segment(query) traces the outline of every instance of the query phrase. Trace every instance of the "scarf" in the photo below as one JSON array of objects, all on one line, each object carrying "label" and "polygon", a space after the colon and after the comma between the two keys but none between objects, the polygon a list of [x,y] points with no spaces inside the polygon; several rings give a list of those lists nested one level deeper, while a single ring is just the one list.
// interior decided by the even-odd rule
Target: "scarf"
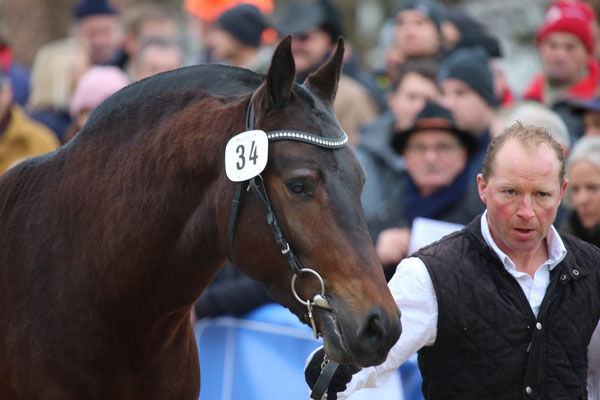
[{"label": "scarf", "polygon": [[465,168],[454,180],[449,186],[443,188],[428,196],[422,196],[411,177],[407,176],[405,187],[404,204],[404,211],[410,226],[416,217],[422,217],[434,219],[444,219],[439,217],[446,209],[455,204],[458,199],[462,197],[467,188],[469,179],[469,169]]}]

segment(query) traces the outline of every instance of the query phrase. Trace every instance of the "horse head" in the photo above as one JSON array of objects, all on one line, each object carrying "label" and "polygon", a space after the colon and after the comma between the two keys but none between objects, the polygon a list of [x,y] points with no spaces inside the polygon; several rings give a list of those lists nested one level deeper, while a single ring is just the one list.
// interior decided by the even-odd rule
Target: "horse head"
[{"label": "horse head", "polygon": [[[362,366],[376,365],[384,361],[389,350],[401,334],[400,313],[387,286],[381,266],[368,233],[360,201],[365,174],[352,150],[343,144],[345,135],[334,114],[332,104],[335,97],[343,61],[344,44],[341,38],[332,57],[300,85],[295,82],[295,67],[291,49],[291,38],[287,37],[278,45],[265,80],[250,100],[250,106],[255,116],[255,128],[268,132],[305,132],[307,139],[279,140],[275,137],[269,144],[268,164],[262,174],[264,185],[282,233],[300,265],[313,271],[297,273],[292,284],[294,269],[268,227],[260,198],[247,193],[240,214],[234,237],[253,238],[245,240],[236,239],[232,249],[232,257],[246,274],[264,283],[273,296],[306,323],[314,323],[314,330],[323,336],[326,354],[337,362]],[[269,267],[265,267],[264,260],[269,260]],[[309,318],[314,313],[314,321]]]}]

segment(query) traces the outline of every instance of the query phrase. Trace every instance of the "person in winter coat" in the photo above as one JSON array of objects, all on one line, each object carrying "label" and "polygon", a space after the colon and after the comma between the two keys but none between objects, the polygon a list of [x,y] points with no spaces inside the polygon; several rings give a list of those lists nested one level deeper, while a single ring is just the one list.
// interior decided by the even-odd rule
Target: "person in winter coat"
[{"label": "person in winter coat", "polygon": [[482,212],[484,208],[478,196],[475,181],[470,179],[471,174],[468,168],[468,155],[476,148],[476,142],[473,136],[457,128],[450,112],[437,103],[427,103],[410,128],[394,136],[392,143],[393,149],[404,156],[406,171],[399,184],[399,195],[394,203],[390,203],[376,215],[366,220],[379,257],[386,270],[393,273],[393,268],[407,255],[412,223],[416,217],[421,217],[465,225]]}]

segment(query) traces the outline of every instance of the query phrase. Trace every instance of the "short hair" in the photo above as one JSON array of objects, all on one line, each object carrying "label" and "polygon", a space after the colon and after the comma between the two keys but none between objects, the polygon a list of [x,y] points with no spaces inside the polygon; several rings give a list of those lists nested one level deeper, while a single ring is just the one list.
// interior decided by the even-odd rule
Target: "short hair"
[{"label": "short hair", "polygon": [[392,84],[391,90],[395,91],[409,73],[415,73],[422,76],[427,79],[432,81],[437,87],[437,78],[439,70],[439,63],[433,59],[427,58],[421,59],[413,59],[405,61],[397,67],[397,77]]},{"label": "short hair", "polygon": [[546,106],[540,103],[531,101],[527,101],[519,104],[508,114],[506,127],[513,124],[517,120],[523,123],[543,127],[547,129],[549,134],[555,138],[566,150],[570,149],[571,139],[567,126],[558,114]]},{"label": "short hair", "polygon": [[565,158],[560,145],[548,132],[546,128],[527,124],[518,121],[505,129],[490,142],[483,162],[482,171],[483,180],[487,182],[493,174],[493,166],[497,155],[506,142],[511,140],[515,140],[523,145],[531,145],[545,144],[553,150],[560,164],[559,175],[559,184],[563,184],[565,177]]},{"label": "short hair", "polygon": [[594,136],[584,136],[577,141],[569,154],[567,161],[567,170],[574,164],[581,161],[587,161],[591,163],[595,166],[600,169],[600,137]]}]

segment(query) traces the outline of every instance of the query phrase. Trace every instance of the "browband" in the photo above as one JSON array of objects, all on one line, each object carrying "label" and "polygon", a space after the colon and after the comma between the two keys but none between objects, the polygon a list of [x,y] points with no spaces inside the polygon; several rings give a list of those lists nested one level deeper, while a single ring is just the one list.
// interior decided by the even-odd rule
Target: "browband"
[{"label": "browband", "polygon": [[[286,140],[292,140],[299,141],[325,148],[334,149],[340,148],[346,145],[348,141],[348,137],[346,132],[342,131],[342,136],[335,138],[325,138],[325,137],[295,130],[278,130],[266,132],[269,141]],[[258,90],[258,88],[252,95],[249,102],[246,115],[246,129],[250,130],[254,129],[255,123],[255,117],[253,105],[253,100]]]}]

